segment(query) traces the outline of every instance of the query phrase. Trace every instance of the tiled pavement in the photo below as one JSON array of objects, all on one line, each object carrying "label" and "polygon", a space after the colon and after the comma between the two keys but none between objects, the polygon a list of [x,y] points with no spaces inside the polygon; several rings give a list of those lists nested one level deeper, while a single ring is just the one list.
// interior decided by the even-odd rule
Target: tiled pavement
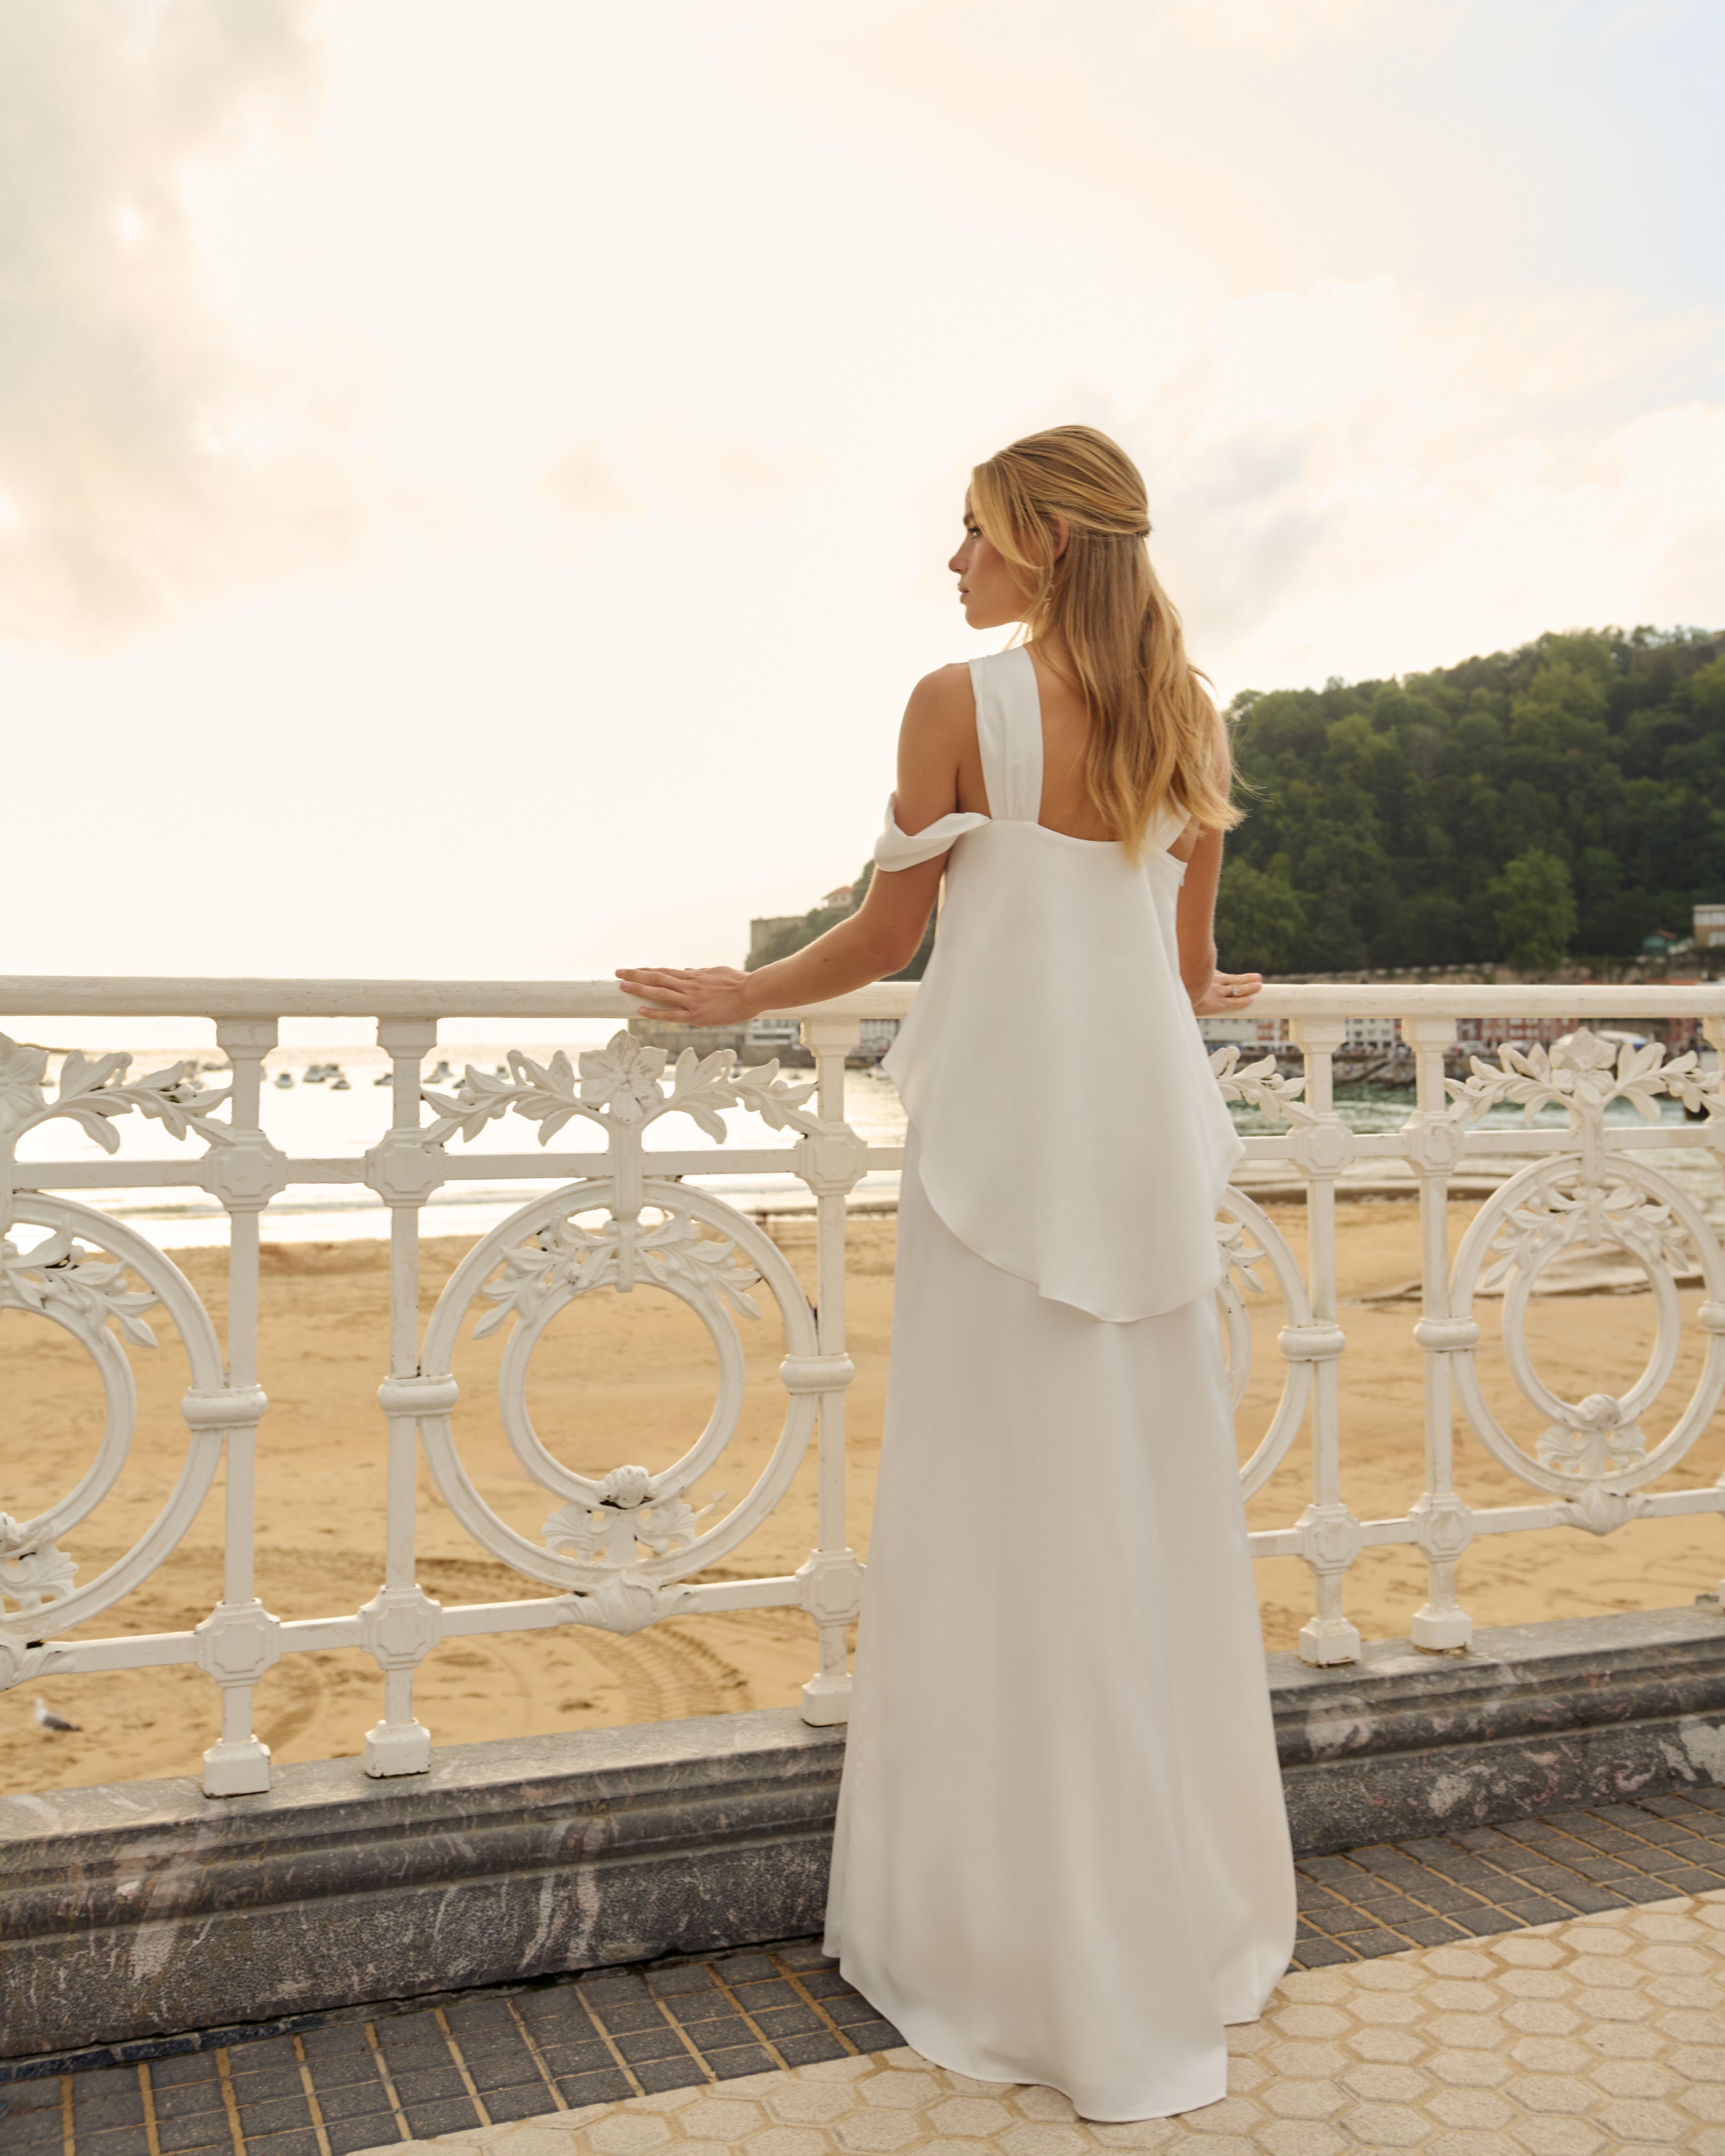
[{"label": "tiled pavement", "polygon": [[1706,1788],[1684,1794],[1561,1814],[1299,1861],[1301,1919],[1293,1966],[1308,1969],[1539,1925],[1578,1913],[1593,1913],[1725,1887],[1725,1788]]},{"label": "tiled pavement", "polygon": [[[514,2121],[562,2128],[555,2148],[576,2156],[567,2129],[597,2104],[622,2118],[648,2105],[656,2123],[705,2087],[788,2074],[859,2090],[900,2041],[809,1941],[737,1953],[313,2016],[270,2029],[233,2030],[0,2068],[0,2156],[332,2156],[428,2137],[501,2133]],[[1389,1998],[1399,1983],[1366,1972],[1514,1948],[1533,1927],[1593,1915],[1609,1930],[1610,1913],[1725,1890],[1725,1789],[1711,1789],[1301,1861],[1302,1917],[1286,2001],[1332,2004],[1325,1984],[1363,1985],[1362,1997]],[[1403,2144],[1301,2135],[1318,2114],[1276,2112],[1266,2134],[1237,2144],[1307,2156],[1323,2149]],[[1534,2138],[1491,2144],[1534,2156],[1612,2148],[1539,2112]],[[897,2100],[878,2093],[839,2141],[852,2151],[896,2149],[875,2112]],[[1081,2156],[1073,2139],[1010,2139],[1006,2156]],[[777,2128],[749,2156],[822,2156],[827,2144],[779,2143]],[[1029,2133],[1050,2092],[1018,2091],[1012,2118]],[[1710,2044],[1725,2044],[1717,1990],[1691,2018],[1712,2017]],[[648,2143],[594,2143],[593,2156],[644,2156]],[[1452,2120],[1445,2156],[1479,2148]],[[1696,1917],[1717,1949],[1725,1910]],[[960,2156],[965,2130],[953,2126],[937,2156]],[[1192,2118],[1192,2131],[1222,2131],[1215,2107]],[[1692,2144],[1725,2156],[1725,2112],[1716,2141]],[[1545,1963],[1509,1964],[1543,1983]],[[1445,1983],[1486,1982],[1457,1966]],[[1257,2040],[1234,2031],[1244,2061]],[[524,2143],[510,2156],[552,2156]],[[1674,1963],[1661,1979],[1686,1979]]]},{"label": "tiled pavement", "polygon": [[1353,2156],[1363,2151],[1469,2156],[1725,2156],[1725,1895],[1672,1902],[1286,1976],[1262,2021],[1230,2032],[1230,2092],[1219,2102],[1178,2118],[1093,2126],[1050,2088],[980,2082],[935,2067],[906,2048],[632,2099],[622,2103],[447,2138],[424,2156],[1106,2156],[1113,2150],[1166,2150],[1173,2156]]},{"label": "tiled pavement", "polygon": [[314,2017],[275,2034],[230,2030],[197,2049],[157,2041],[124,2048],[157,2056],[122,2063],[100,2051],[70,2073],[39,2075],[0,2085],[0,2153],[14,2156],[341,2156],[382,2141],[426,2136],[814,2062],[854,2058],[901,2044],[901,2036],[840,1976],[814,1942],[801,1941],[698,1961],[667,1964]]}]

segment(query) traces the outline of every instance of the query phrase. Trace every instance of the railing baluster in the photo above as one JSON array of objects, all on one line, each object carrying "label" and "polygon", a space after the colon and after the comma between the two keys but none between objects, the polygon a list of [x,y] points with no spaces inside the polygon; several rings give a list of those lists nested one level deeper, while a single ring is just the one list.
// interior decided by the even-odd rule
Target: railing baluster
[{"label": "railing baluster", "polygon": [[1290,1030],[1305,1060],[1305,1100],[1320,1120],[1296,1131],[1294,1155],[1307,1179],[1308,1291],[1312,1316],[1308,1326],[1285,1327],[1280,1337],[1284,1353],[1314,1363],[1312,1418],[1312,1498],[1296,1523],[1315,1584],[1315,1612],[1300,1633],[1300,1654],[1307,1663],[1327,1666],[1359,1659],[1362,1637],[1343,1609],[1343,1579],[1362,1546],[1359,1523],[1341,1498],[1338,1359],[1346,1342],[1337,1320],[1335,1194],[1337,1178],[1354,1154],[1353,1135],[1333,1111],[1332,1053],[1346,1039],[1345,1019],[1325,1018],[1293,1021]]},{"label": "railing baluster", "polygon": [[255,1434],[268,1403],[257,1382],[260,1214],[280,1183],[260,1128],[262,1064],[280,1029],[274,1019],[222,1019],[217,1021],[217,1040],[229,1059],[232,1075],[229,1125],[238,1141],[226,1158],[213,1160],[211,1182],[228,1210],[229,1243],[226,1403],[201,1400],[198,1419],[225,1426],[223,1592],[218,1608],[196,1628],[199,1664],[222,1689],[222,1736],[204,1754],[203,1789],[211,1796],[259,1793],[270,1788],[270,1750],[252,1729],[253,1686],[280,1656],[280,1625],[255,1596],[254,1571]]},{"label": "railing baluster", "polygon": [[860,1039],[860,1024],[856,1019],[817,1019],[803,1022],[802,1040],[816,1057],[817,1108],[823,1123],[838,1127],[831,1134],[799,1141],[797,1170],[815,1194],[817,1213],[817,1335],[821,1362],[828,1367],[819,1389],[818,1435],[819,1545],[798,1573],[803,1603],[818,1627],[819,1668],[802,1690],[803,1719],[816,1725],[845,1720],[850,1689],[847,1635],[860,1601],[860,1568],[846,1540],[846,1389],[855,1372],[846,1348],[845,1306],[848,1194],[866,1168],[866,1148],[844,1125],[845,1057]]},{"label": "railing baluster", "polygon": [[367,1178],[391,1210],[389,1378],[379,1389],[379,1404],[388,1417],[387,1514],[385,1583],[378,1594],[360,1611],[364,1644],[384,1673],[384,1707],[382,1717],[364,1736],[363,1765],[367,1776],[384,1778],[425,1773],[430,1762],[431,1733],[415,1717],[412,1694],[417,1667],[441,1637],[441,1605],[424,1594],[415,1576],[419,1388],[419,1212],[437,1182],[437,1163],[420,1142],[422,1063],[438,1038],[434,1019],[384,1019],[377,1023],[377,1043],[392,1056],[392,1127],[389,1135],[367,1158]]},{"label": "railing baluster", "polygon": [[1474,1346],[1480,1330],[1474,1320],[1451,1317],[1449,1296],[1448,1187],[1462,1147],[1461,1132],[1445,1113],[1445,1057],[1457,1033],[1453,1017],[1404,1018],[1402,1036],[1416,1051],[1416,1107],[1406,1128],[1409,1157],[1420,1181],[1422,1314],[1413,1332],[1424,1355],[1425,1489],[1409,1512],[1427,1566],[1427,1600],[1409,1621],[1412,1643],[1430,1651],[1464,1649],[1471,1640],[1473,1624],[1456,1599],[1456,1564],[1472,1537],[1471,1510],[1454,1491],[1451,1357]]}]

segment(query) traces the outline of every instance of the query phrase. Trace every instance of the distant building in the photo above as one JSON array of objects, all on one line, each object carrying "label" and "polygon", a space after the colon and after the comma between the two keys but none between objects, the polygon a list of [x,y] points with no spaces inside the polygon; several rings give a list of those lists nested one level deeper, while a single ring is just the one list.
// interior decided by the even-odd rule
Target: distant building
[{"label": "distant building", "polygon": [[1516,1014],[1501,1018],[1462,1017],[1456,1019],[1456,1040],[1459,1045],[1491,1047],[1507,1041],[1519,1047],[1538,1045],[1549,1047],[1556,1040],[1575,1030],[1578,1022],[1572,1017]]},{"label": "distant building", "polygon": [[[692,1047],[701,1055],[720,1050],[730,1050],[742,1056],[746,1045],[747,1028],[737,1026],[693,1029],[677,1023],[634,1016],[628,1021],[628,1029],[634,1037],[665,1050],[668,1059],[674,1061],[685,1048]],[[766,1060],[758,1055],[750,1060]]]},{"label": "distant building", "polygon": [[1700,948],[1725,945],[1725,903],[1697,904],[1692,910],[1692,935],[1695,944]]},{"label": "distant building", "polygon": [[1200,1034],[1206,1045],[1212,1048],[1236,1045],[1244,1048],[1272,1048],[1286,1045],[1288,1040],[1287,1022],[1283,1019],[1257,1017],[1244,1013],[1239,1016],[1204,1016],[1199,1019]]}]

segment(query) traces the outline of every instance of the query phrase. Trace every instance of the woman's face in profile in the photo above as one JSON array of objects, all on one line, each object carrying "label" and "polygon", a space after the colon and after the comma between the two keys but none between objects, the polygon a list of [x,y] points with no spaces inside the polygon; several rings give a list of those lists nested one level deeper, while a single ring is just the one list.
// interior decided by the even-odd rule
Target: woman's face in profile
[{"label": "woman's face in profile", "polygon": [[964,536],[947,566],[958,578],[958,594],[968,626],[983,630],[1022,621],[1029,596],[1018,583],[1010,567],[974,522],[968,500],[964,509]]}]

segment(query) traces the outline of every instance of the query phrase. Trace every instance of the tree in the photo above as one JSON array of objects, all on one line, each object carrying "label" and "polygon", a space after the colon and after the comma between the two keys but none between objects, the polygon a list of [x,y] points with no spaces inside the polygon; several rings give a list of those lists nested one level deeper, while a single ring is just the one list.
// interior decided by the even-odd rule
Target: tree
[{"label": "tree", "polygon": [[[1246,820],[1230,838],[1219,914],[1232,963],[1291,972],[1486,963],[1512,946],[1520,960],[1551,965],[1567,944],[1594,964],[1635,958],[1651,927],[1684,928],[1691,904],[1725,893],[1725,634],[1605,629],[1548,634],[1516,649],[1396,679],[1242,696],[1232,707]],[[1573,876],[1574,916],[1566,926],[1561,893],[1538,900],[1561,866]],[[1550,865],[1542,874],[1509,868],[1536,855]],[[1280,880],[1268,892],[1240,872]]]},{"label": "tree", "polygon": [[1244,861],[1224,861],[1219,886],[1215,929],[1219,953],[1229,970],[1274,971],[1288,969],[1307,933],[1306,911],[1291,881],[1286,859],[1279,856],[1266,873]]},{"label": "tree", "polygon": [[1537,847],[1512,860],[1488,888],[1494,916],[1508,964],[1524,973],[1553,971],[1565,953],[1576,927],[1577,911],[1569,870],[1562,860]]}]

